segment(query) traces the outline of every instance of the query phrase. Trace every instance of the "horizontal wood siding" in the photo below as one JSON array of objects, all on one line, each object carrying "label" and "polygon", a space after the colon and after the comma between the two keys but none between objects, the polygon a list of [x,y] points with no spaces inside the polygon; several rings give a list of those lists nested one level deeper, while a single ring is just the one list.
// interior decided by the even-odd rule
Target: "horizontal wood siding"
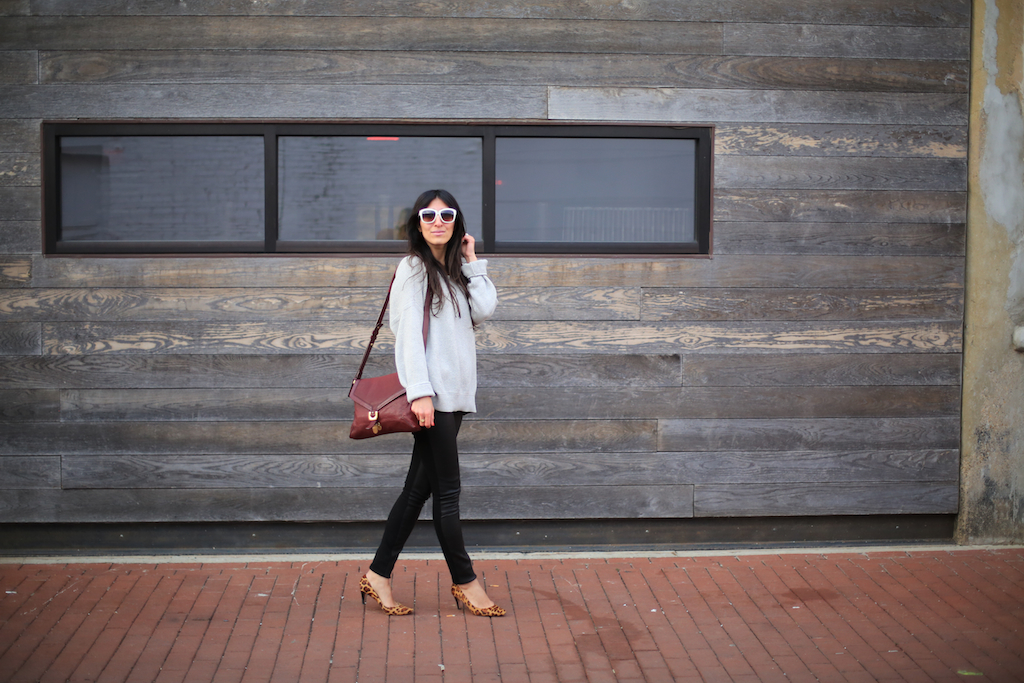
[{"label": "horizontal wood siding", "polygon": [[[350,441],[347,390],[397,259],[390,257],[43,257],[41,250],[40,122],[45,119],[601,122],[715,126],[713,257],[491,257],[489,267],[501,298],[498,313],[479,329],[479,413],[467,419],[461,439],[464,517],[482,520],[599,519],[956,513],[958,507],[960,374],[963,334],[970,3],[966,0],[788,0],[472,3],[193,0],[187,3],[56,0],[24,0],[0,4],[0,522],[371,521],[383,519],[402,480],[411,445],[408,436]],[[391,336],[386,329],[368,372],[391,371]]]}]

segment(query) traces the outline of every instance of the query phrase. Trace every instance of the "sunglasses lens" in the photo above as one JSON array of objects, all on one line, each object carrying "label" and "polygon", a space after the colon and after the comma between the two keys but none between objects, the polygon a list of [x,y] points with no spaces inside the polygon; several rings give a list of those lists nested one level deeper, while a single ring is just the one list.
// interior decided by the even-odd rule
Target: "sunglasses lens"
[{"label": "sunglasses lens", "polygon": [[429,223],[434,221],[436,217],[436,212],[433,210],[426,209],[419,212],[419,214],[422,221]]},{"label": "sunglasses lens", "polygon": [[452,209],[445,209],[440,211],[441,220],[446,223],[453,222],[456,216],[456,211]]}]

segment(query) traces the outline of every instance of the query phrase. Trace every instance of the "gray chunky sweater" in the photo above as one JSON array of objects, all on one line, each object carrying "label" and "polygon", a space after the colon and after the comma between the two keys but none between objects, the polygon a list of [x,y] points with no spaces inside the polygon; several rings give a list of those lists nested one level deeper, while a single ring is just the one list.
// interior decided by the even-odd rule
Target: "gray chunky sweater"
[{"label": "gray chunky sweater", "polygon": [[420,257],[408,256],[399,263],[391,293],[389,325],[395,336],[395,355],[397,370],[410,402],[420,397],[432,396],[435,410],[446,412],[476,412],[475,396],[477,387],[476,343],[473,325],[489,318],[496,308],[497,298],[495,287],[487,275],[487,260],[464,262],[461,270],[469,279],[469,302],[456,287],[459,315],[447,291],[440,312],[431,315],[426,350],[422,341],[423,313],[427,279]]}]

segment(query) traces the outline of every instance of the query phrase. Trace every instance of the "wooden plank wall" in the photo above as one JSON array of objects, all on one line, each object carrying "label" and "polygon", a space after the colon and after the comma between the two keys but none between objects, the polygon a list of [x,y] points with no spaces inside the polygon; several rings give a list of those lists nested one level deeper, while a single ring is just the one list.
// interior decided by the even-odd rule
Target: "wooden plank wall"
[{"label": "wooden plank wall", "polygon": [[[117,0],[2,0],[0,14],[0,522],[85,522],[382,520],[407,465],[408,437],[349,441],[350,404],[345,394],[396,259],[331,257],[48,258],[40,255],[40,121],[65,119],[561,121],[643,122],[716,125],[713,258],[491,258],[501,302],[497,318],[480,328],[480,413],[466,423],[463,438],[464,516],[483,520],[955,513],[958,496],[970,3],[966,0],[709,0],[470,2],[207,0],[175,3]],[[388,365],[385,338],[376,367]]]}]

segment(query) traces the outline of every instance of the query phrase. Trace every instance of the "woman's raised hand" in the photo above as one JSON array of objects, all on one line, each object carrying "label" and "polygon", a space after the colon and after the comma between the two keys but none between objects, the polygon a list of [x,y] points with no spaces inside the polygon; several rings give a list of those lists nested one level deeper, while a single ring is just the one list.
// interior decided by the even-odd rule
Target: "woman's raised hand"
[{"label": "woman's raised hand", "polygon": [[462,240],[461,248],[464,259],[468,262],[472,262],[477,260],[475,252],[475,238],[467,233]]}]

